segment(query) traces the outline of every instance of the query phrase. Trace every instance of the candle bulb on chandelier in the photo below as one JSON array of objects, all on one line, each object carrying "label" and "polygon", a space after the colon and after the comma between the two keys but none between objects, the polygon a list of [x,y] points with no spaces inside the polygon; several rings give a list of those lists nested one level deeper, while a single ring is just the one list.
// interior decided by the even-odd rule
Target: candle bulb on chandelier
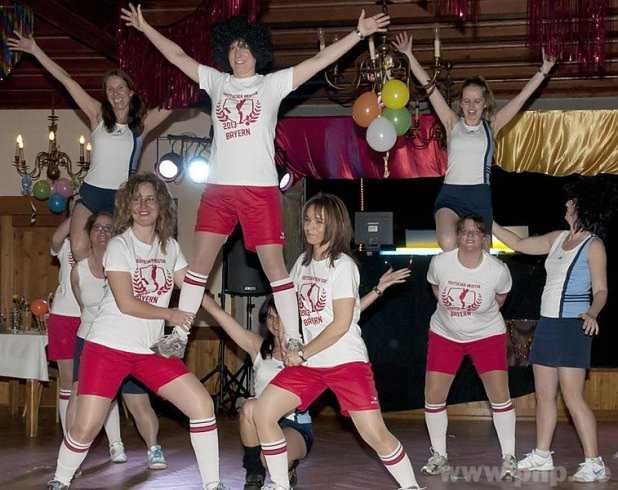
[{"label": "candle bulb on chandelier", "polygon": [[21,134],[18,134],[17,138],[16,139],[16,157],[18,157],[20,153],[20,150],[23,150],[23,139]]},{"label": "candle bulb on chandelier", "polygon": [[89,162],[90,160],[90,156],[92,148],[91,144],[89,141],[86,145],[86,161]]},{"label": "candle bulb on chandelier", "polygon": [[79,139],[80,151],[80,161],[83,161],[84,159],[84,153],[85,137],[82,135],[81,134]]},{"label": "candle bulb on chandelier", "polygon": [[49,134],[49,141],[52,142],[55,140],[55,135],[53,131],[50,131]]},{"label": "candle bulb on chandelier", "polygon": [[437,23],[434,28],[434,57],[436,58],[440,58],[440,50],[441,44],[439,34],[439,26]]}]

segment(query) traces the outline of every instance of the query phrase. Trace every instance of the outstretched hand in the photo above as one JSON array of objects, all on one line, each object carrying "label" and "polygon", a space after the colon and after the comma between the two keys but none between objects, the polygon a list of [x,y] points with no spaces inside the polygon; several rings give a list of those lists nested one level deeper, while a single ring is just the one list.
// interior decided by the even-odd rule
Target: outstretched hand
[{"label": "outstretched hand", "polygon": [[125,21],[125,25],[132,27],[138,30],[143,32],[145,27],[148,25],[143,16],[142,13],[140,4],[137,5],[137,9],[132,3],[129,3],[129,9],[121,8],[121,19]]},{"label": "outstretched hand", "polygon": [[33,53],[37,46],[33,38],[32,37],[24,36],[19,32],[16,31],[15,34],[18,37],[14,38],[10,38],[7,40],[7,44],[11,51],[25,52],[26,53],[33,54]]},{"label": "outstretched hand", "polygon": [[556,57],[554,56],[548,56],[544,48],[542,48],[542,53],[543,63],[541,69],[543,73],[548,74],[552,70],[556,63]]},{"label": "outstretched hand", "polygon": [[361,12],[359,19],[357,27],[362,36],[366,37],[376,32],[386,32],[386,28],[390,23],[390,17],[383,13],[377,14],[371,17],[365,17],[365,12],[364,8]]},{"label": "outstretched hand", "polygon": [[410,268],[406,267],[393,271],[393,267],[389,267],[389,268],[380,278],[377,286],[380,291],[384,292],[384,290],[394,284],[404,283],[411,274]]},{"label": "outstretched hand", "polygon": [[412,55],[412,50],[413,38],[411,34],[409,35],[407,32],[397,33],[395,40],[391,42],[393,46],[401,53],[409,57],[413,56]]}]

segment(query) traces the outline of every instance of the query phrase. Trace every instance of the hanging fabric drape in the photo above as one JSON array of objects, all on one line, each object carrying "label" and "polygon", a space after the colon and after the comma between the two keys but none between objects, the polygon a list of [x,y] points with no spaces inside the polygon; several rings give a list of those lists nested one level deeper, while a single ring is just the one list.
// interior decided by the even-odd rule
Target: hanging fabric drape
[{"label": "hanging fabric drape", "polygon": [[[142,33],[121,23],[118,30],[118,45],[120,66],[131,75],[138,91],[150,107],[182,108],[196,103],[199,98],[199,86],[166,60]],[[205,0],[194,12],[173,24],[163,27],[157,27],[158,31],[182,47],[189,56],[201,63],[210,64],[212,48],[211,38],[212,26],[218,22],[239,14],[246,14],[251,22],[255,22],[260,6],[260,0]]]}]

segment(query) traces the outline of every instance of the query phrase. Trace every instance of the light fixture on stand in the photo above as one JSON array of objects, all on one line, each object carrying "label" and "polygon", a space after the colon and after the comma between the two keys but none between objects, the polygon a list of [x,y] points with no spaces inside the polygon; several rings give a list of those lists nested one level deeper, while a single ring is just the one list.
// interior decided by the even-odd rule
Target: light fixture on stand
[{"label": "light fixture on stand", "polygon": [[[184,135],[170,135],[158,137],[156,151],[157,159],[154,169],[156,175],[166,182],[180,182],[183,177],[186,172],[193,183],[206,183],[210,166],[209,162],[210,158],[211,138],[198,137],[194,135],[182,134]],[[159,157],[159,143],[163,141],[167,141],[170,147],[170,151]]]}]

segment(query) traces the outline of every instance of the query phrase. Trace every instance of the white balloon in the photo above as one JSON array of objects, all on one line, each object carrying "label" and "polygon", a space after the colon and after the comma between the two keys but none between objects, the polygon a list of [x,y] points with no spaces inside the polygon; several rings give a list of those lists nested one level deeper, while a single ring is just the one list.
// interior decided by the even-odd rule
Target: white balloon
[{"label": "white balloon", "polygon": [[390,150],[395,144],[397,137],[395,127],[391,121],[383,117],[379,117],[372,121],[367,130],[366,137],[367,142],[371,148],[378,152],[385,152]]}]

